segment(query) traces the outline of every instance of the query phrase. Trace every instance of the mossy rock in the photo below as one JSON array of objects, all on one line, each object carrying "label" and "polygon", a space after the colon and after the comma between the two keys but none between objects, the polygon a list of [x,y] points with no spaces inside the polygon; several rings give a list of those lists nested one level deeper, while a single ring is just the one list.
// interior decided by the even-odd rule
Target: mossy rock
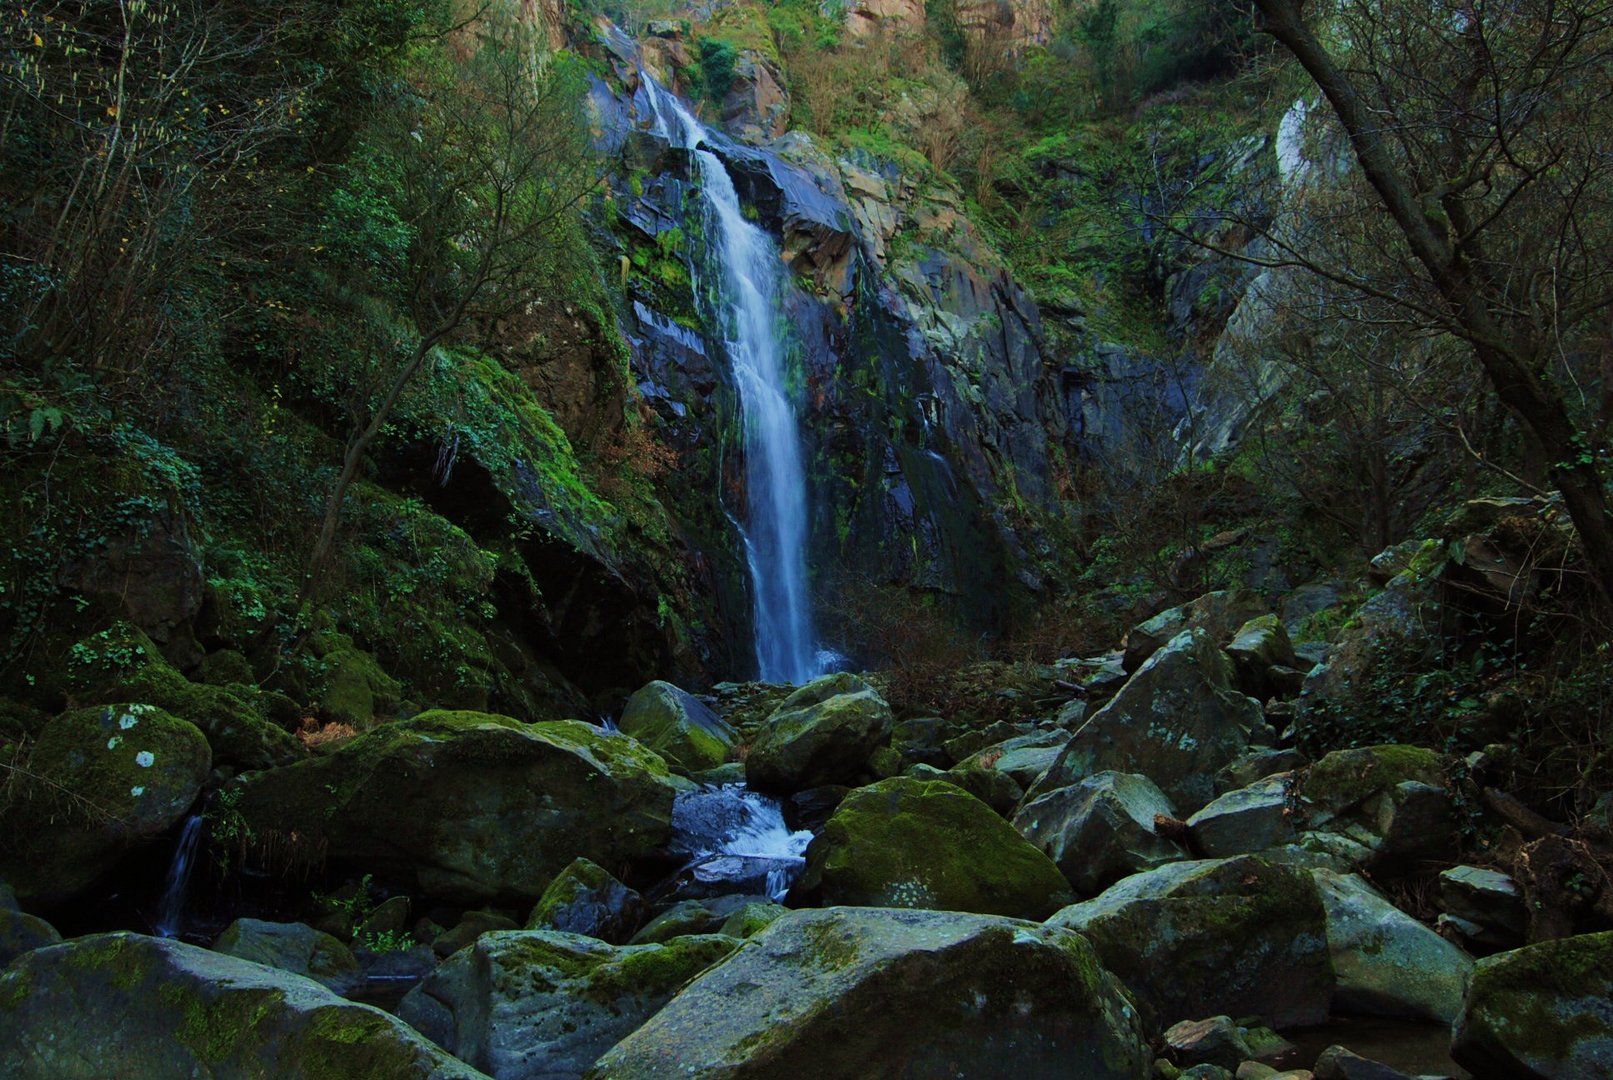
[{"label": "mossy rock", "polygon": [[399,1005],[399,1016],[440,1045],[499,1078],[580,1076],[599,1056],[665,1004],[691,978],[728,955],[739,943],[725,936],[684,937],[664,944],[612,946],[592,937],[552,931],[505,931],[485,934],[446,961]]},{"label": "mossy rock", "polygon": [[1071,1076],[1091,1080],[1142,1080],[1150,1075],[1150,1056],[1136,1009],[1078,934],[1011,919],[949,912],[848,908],[795,911],[773,922],[727,959],[708,969],[644,1024],[609,1050],[587,1075],[595,1080],[721,1076],[737,1080],[843,1080],[879,1076]]},{"label": "mossy rock", "polygon": [[634,945],[670,941],[676,937],[718,933],[733,915],[753,903],[767,903],[767,897],[733,894],[719,897],[679,901],[656,916],[638,930],[629,943]]},{"label": "mossy rock", "polygon": [[51,904],[75,897],[113,871],[124,854],[157,838],[178,823],[195,802],[212,764],[207,741],[194,725],[145,703],[123,703],[67,712],[44,726],[25,763],[18,795],[5,809],[0,828],[10,838],[0,848],[0,871],[25,903]]},{"label": "mossy rock", "polygon": [[852,674],[842,673],[819,678],[789,695],[765,722],[746,755],[747,782],[757,790],[788,793],[828,784],[854,784],[867,777],[870,754],[890,742],[893,720],[891,709],[872,687]]},{"label": "mossy rock", "polygon": [[851,793],[807,849],[807,868],[798,886],[801,895],[820,897],[825,904],[939,909],[1042,919],[1073,898],[1067,883],[1055,864],[984,803],[949,783],[897,776]]},{"label": "mossy rock", "polygon": [[720,766],[728,759],[737,739],[737,732],[702,702],[670,683],[655,680],[632,695],[624,708],[618,724],[619,729],[691,773]]},{"label": "mossy rock", "polygon": [[1324,756],[1302,775],[1298,793],[1312,807],[1311,820],[1318,824],[1344,813],[1404,782],[1410,781],[1441,788],[1446,782],[1447,759],[1434,751],[1414,746],[1385,744],[1335,751]]},{"label": "mossy rock", "polygon": [[293,835],[312,852],[417,892],[467,905],[491,902],[530,904],[566,865],[579,856],[610,866],[651,854],[668,840],[674,796],[689,783],[672,777],[663,760],[628,737],[573,720],[528,724],[495,714],[435,711],[381,726],[341,745],[332,754],[241,779],[239,812],[260,842],[281,843]]},{"label": "mossy rock", "polygon": [[268,719],[269,697],[248,684],[215,685],[192,682],[164,660],[154,644],[135,628],[120,624],[111,631],[92,635],[75,645],[75,660],[69,671],[75,699],[87,705],[121,701],[141,701],[161,708],[196,725],[206,735],[216,764],[245,769],[267,768],[291,763],[305,756],[303,747],[291,733]]},{"label": "mossy rock", "polygon": [[86,937],[24,954],[0,978],[0,1044],[8,1058],[6,1075],[17,1080],[45,1080],[138,1075],[156,1077],[206,1076],[222,1080],[390,1080],[405,1076],[429,1080],[486,1080],[483,1076],[426,1041],[402,1022],[374,1007],[348,1002],[307,978],[171,940],[116,933]]},{"label": "mossy rock", "polygon": [[1318,1025],[1327,1017],[1333,984],[1323,904],[1309,872],[1242,855],[1237,858],[1174,863],[1125,878],[1094,899],[1063,909],[1047,922],[1078,931],[1091,942],[1105,965],[1121,977],[1158,1027],[1209,1015],[1258,1016],[1276,1030]]},{"label": "mossy rock", "polygon": [[1477,961],[1463,1013],[1456,1024],[1451,1055],[1479,1080],[1602,1080],[1613,1075],[1613,931],[1546,941]]},{"label": "mossy rock", "polygon": [[0,904],[0,971],[17,956],[35,949],[58,943],[62,940],[61,934],[49,923],[40,918]]},{"label": "mossy rock", "polygon": [[373,656],[359,648],[346,636],[333,631],[324,631],[310,639],[310,647],[323,669],[314,693],[314,703],[323,719],[361,729],[369,727],[378,715],[388,714],[396,709],[401,695],[401,685],[383,670]]},{"label": "mossy rock", "polygon": [[347,946],[337,938],[301,923],[278,923],[242,917],[229,925],[214,943],[213,949],[220,953],[307,977],[340,994],[344,994],[363,981],[358,961]]},{"label": "mossy rock", "polygon": [[642,897],[592,861],[579,857],[563,869],[547,887],[528,915],[526,930],[553,930],[589,935],[616,945],[625,942],[637,929],[643,910]]}]

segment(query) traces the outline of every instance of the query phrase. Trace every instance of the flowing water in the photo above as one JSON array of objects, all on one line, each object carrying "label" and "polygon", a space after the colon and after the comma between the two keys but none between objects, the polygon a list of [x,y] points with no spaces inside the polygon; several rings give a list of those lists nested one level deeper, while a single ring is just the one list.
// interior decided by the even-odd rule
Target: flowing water
[{"label": "flowing water", "polygon": [[196,861],[205,819],[199,814],[191,814],[184,823],[167,876],[154,928],[157,937],[174,938],[180,936],[189,888],[189,883]]},{"label": "flowing water", "polygon": [[713,278],[714,320],[721,331],[739,394],[745,441],[747,509],[742,534],[752,584],[756,653],[761,680],[801,684],[822,671],[812,632],[805,555],[807,532],[806,489],[798,424],[785,381],[784,361],[787,330],[782,318],[783,275],[779,249],[765,232],[745,219],[732,179],[720,158],[708,148],[710,133],[670,94],[645,75],[642,83],[653,114],[651,132],[691,152],[699,177],[711,266],[696,269]]},{"label": "flowing water", "polygon": [[707,786],[677,795],[674,805],[672,849],[690,859],[687,868],[693,880],[709,887],[709,893],[761,891],[781,901],[804,867],[806,849],[812,838],[810,831],[788,829],[778,801],[737,784]]}]

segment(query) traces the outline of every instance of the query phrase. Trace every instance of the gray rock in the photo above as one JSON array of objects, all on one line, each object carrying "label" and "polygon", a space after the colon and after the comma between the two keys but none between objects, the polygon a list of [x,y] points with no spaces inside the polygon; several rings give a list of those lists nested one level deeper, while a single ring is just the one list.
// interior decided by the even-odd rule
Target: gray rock
[{"label": "gray rock", "polygon": [[1080,896],[1094,896],[1123,877],[1187,857],[1179,845],[1155,832],[1156,816],[1175,817],[1170,801],[1147,776],[1105,771],[1071,786],[1051,791],[1021,806],[1012,822],[1022,835],[1051,857]]},{"label": "gray rock", "polygon": [[1193,847],[1205,857],[1215,858],[1254,853],[1289,843],[1296,839],[1291,806],[1293,774],[1280,773],[1257,781],[1250,786],[1221,795],[1186,820]]},{"label": "gray rock", "polygon": [[735,895],[679,901],[644,925],[628,942],[633,945],[665,942],[681,936],[717,933],[733,915],[753,903],[771,903],[766,896]]},{"label": "gray rock", "polygon": [[1076,930],[1092,942],[1105,966],[1119,975],[1160,1026],[1202,1016],[1207,1012],[1259,1017],[1276,1030],[1317,1025],[1326,1017],[1333,984],[1322,903],[1309,873],[1247,855],[1229,859],[1174,863],[1122,880],[1097,898],[1061,910],[1047,923]]},{"label": "gray rock", "polygon": [[307,977],[342,995],[350,993],[362,980],[359,962],[351,950],[337,938],[301,923],[280,923],[244,918],[234,921],[215,941],[213,948],[220,953]]},{"label": "gray rock", "polygon": [[1462,951],[1419,922],[1395,908],[1358,876],[1312,870],[1326,912],[1328,944],[1336,980],[1333,998],[1333,1011],[1450,1024],[1459,1016],[1474,962]]},{"label": "gray rock", "polygon": [[838,1080],[874,1076],[1030,1076],[1098,1080],[1145,1080],[1151,1065],[1140,1020],[1116,981],[1097,964],[1090,945],[1073,933],[1016,920],[959,913],[843,908],[795,911],[775,922],[726,960],[700,976],[651,1019],[604,1055],[589,1075],[600,1080],[698,1075],[775,1080]]},{"label": "gray rock", "polygon": [[1414,1080],[1407,1074],[1376,1061],[1354,1054],[1342,1046],[1335,1045],[1324,1050],[1315,1063],[1314,1070],[1316,1080]]},{"label": "gray rock", "polygon": [[1036,731],[995,744],[973,754],[954,767],[954,771],[964,771],[977,768],[990,769],[1007,776],[1022,790],[1032,785],[1057,759],[1070,737],[1068,732],[1059,728]]},{"label": "gray rock", "polygon": [[1214,774],[1248,750],[1248,732],[1263,721],[1259,705],[1231,688],[1231,664],[1203,629],[1183,632],[1151,656],[1107,705],[1097,712],[1069,742],[1062,755],[1027,795],[1031,799],[1105,770],[1140,773],[1154,780],[1182,813],[1191,813],[1211,801]]},{"label": "gray rock", "polygon": [[347,1080],[392,1080],[404,1076],[428,1080],[486,1080],[485,1076],[453,1058],[398,1019],[378,1009],[346,1001],[310,979],[175,941],[122,932],[81,938],[25,954],[0,976],[0,1039],[8,1080],[63,1080],[129,1076],[170,1077],[203,1076],[223,1080],[281,1077],[339,1076]]},{"label": "gray rock", "polygon": [[453,927],[443,932],[430,942],[432,951],[438,958],[446,958],[476,941],[483,934],[517,929],[518,925],[515,920],[501,913],[481,910],[466,911]]},{"label": "gray rock", "polygon": [[1211,592],[1185,605],[1170,609],[1133,628],[1127,636],[1123,665],[1127,672],[1135,673],[1151,655],[1184,631],[1192,629],[1206,630],[1215,646],[1223,646],[1231,641],[1239,629],[1251,620],[1269,613],[1269,608],[1256,592],[1246,589]]},{"label": "gray rock", "polygon": [[654,680],[628,698],[618,724],[619,728],[668,760],[694,772],[717,767],[726,761],[737,740],[737,733],[708,706],[671,683]]},{"label": "gray rock", "polygon": [[746,756],[747,783],[758,790],[789,793],[820,785],[859,783],[866,775],[869,755],[889,742],[893,723],[890,707],[870,685],[853,675],[841,673],[822,677],[792,693],[765,722]]},{"label": "gray rock", "polygon": [[616,945],[627,941],[637,929],[643,914],[643,898],[595,863],[579,858],[562,870],[548,886],[529,914],[526,930],[553,930],[589,935]]},{"label": "gray rock", "polygon": [[1230,1070],[1236,1069],[1245,1060],[1252,1057],[1252,1050],[1243,1037],[1242,1029],[1228,1016],[1222,1015],[1200,1020],[1186,1020],[1171,1026],[1165,1033],[1164,1038],[1171,1057],[1179,1065],[1185,1067],[1201,1064],[1211,1064]]},{"label": "gray rock", "polygon": [[733,951],[738,942],[723,936],[683,937],[672,943],[614,947],[592,937],[549,931],[505,931],[486,934],[443,964],[399,1003],[398,1016],[463,1060],[502,1080],[573,1080],[583,1074],[599,1056],[665,1004],[686,981]]},{"label": "gray rock", "polygon": [[1613,1074],[1613,931],[1547,941],[1482,959],[1475,964],[1471,987],[1453,1036],[1452,1057],[1478,1080],[1604,1080]]},{"label": "gray rock", "polygon": [[1260,748],[1240,756],[1221,770],[1216,776],[1215,787],[1218,794],[1246,787],[1266,777],[1280,773],[1291,772],[1308,766],[1311,761],[1301,752],[1294,749]]},{"label": "gray rock", "polygon": [[1340,835],[1362,848],[1362,865],[1376,875],[1392,875],[1447,852],[1454,837],[1455,823],[1445,788],[1446,760],[1430,750],[1408,746],[1386,745],[1336,751],[1325,756],[1304,774],[1299,785],[1299,827]]},{"label": "gray rock", "polygon": [[1225,648],[1234,665],[1239,687],[1245,692],[1262,699],[1275,692],[1272,674],[1274,668],[1294,669],[1299,663],[1286,630],[1275,614],[1266,614],[1250,619],[1240,627]]},{"label": "gray rock", "polygon": [[1472,929],[1463,933],[1470,939],[1504,947],[1514,947],[1523,943],[1527,922],[1523,900],[1516,883],[1511,877],[1498,871],[1469,866],[1456,866],[1440,873],[1439,902],[1444,912]]}]

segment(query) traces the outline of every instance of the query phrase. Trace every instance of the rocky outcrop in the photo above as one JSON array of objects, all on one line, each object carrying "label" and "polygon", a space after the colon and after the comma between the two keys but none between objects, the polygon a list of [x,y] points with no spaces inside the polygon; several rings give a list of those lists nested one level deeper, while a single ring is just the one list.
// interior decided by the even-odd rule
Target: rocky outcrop
[{"label": "rocky outcrop", "polygon": [[982,802],[949,783],[897,777],[858,790],[847,797],[807,850],[807,869],[796,888],[800,895],[820,898],[824,904],[941,909],[1030,918],[1044,918],[1072,898],[1058,867]]},{"label": "rocky outcrop", "polygon": [[1009,919],[942,912],[843,908],[794,912],[773,923],[729,958],[696,979],[655,1016],[605,1054],[588,1075],[596,1080],[697,1075],[745,1078],[835,1080],[884,1075],[1020,1075],[1112,1080],[1145,1080],[1151,1066],[1141,1024],[1127,997],[1078,934]]},{"label": "rocky outcrop", "polygon": [[342,1077],[348,1080],[392,1080],[403,1075],[428,1080],[486,1080],[484,1075],[459,1062],[397,1019],[374,1007],[347,1002],[312,980],[175,941],[118,932],[82,938],[26,954],[0,976],[0,1049],[7,1076],[22,1080],[56,1080],[134,1075],[234,1077]]},{"label": "rocky outcrop", "polygon": [[397,884],[467,905],[497,899],[534,901],[553,877],[578,856],[613,865],[656,851],[669,837],[673,798],[685,781],[675,781],[660,758],[629,739],[573,720],[531,724],[489,714],[435,711],[380,727],[317,759],[247,777],[240,785],[239,812],[261,843],[277,837],[283,854],[318,850],[331,861],[362,868]]}]

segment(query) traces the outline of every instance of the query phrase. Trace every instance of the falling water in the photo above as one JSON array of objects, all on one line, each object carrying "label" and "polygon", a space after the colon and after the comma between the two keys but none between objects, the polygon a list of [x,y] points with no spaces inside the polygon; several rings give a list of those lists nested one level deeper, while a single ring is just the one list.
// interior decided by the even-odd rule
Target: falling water
[{"label": "falling water", "polygon": [[677,795],[673,805],[671,849],[689,857],[695,879],[708,882],[729,882],[742,888],[754,882],[763,883],[768,896],[781,900],[804,868],[806,848],[813,836],[808,830],[790,831],[777,801],[736,784],[707,786]]},{"label": "falling water", "polygon": [[732,181],[720,158],[702,146],[710,135],[676,98],[645,75],[643,85],[653,113],[653,132],[691,151],[698,170],[707,226],[717,264],[716,307],[739,393],[744,429],[748,513],[742,533],[753,587],[755,642],[760,677],[763,681],[802,683],[821,673],[813,640],[805,562],[807,523],[804,471],[796,416],[785,387],[779,319],[783,286],[779,249],[763,231],[745,219]]},{"label": "falling water", "polygon": [[193,813],[184,823],[167,876],[154,929],[158,937],[169,938],[178,937],[181,930],[189,883],[194,866],[204,823],[203,815]]}]

